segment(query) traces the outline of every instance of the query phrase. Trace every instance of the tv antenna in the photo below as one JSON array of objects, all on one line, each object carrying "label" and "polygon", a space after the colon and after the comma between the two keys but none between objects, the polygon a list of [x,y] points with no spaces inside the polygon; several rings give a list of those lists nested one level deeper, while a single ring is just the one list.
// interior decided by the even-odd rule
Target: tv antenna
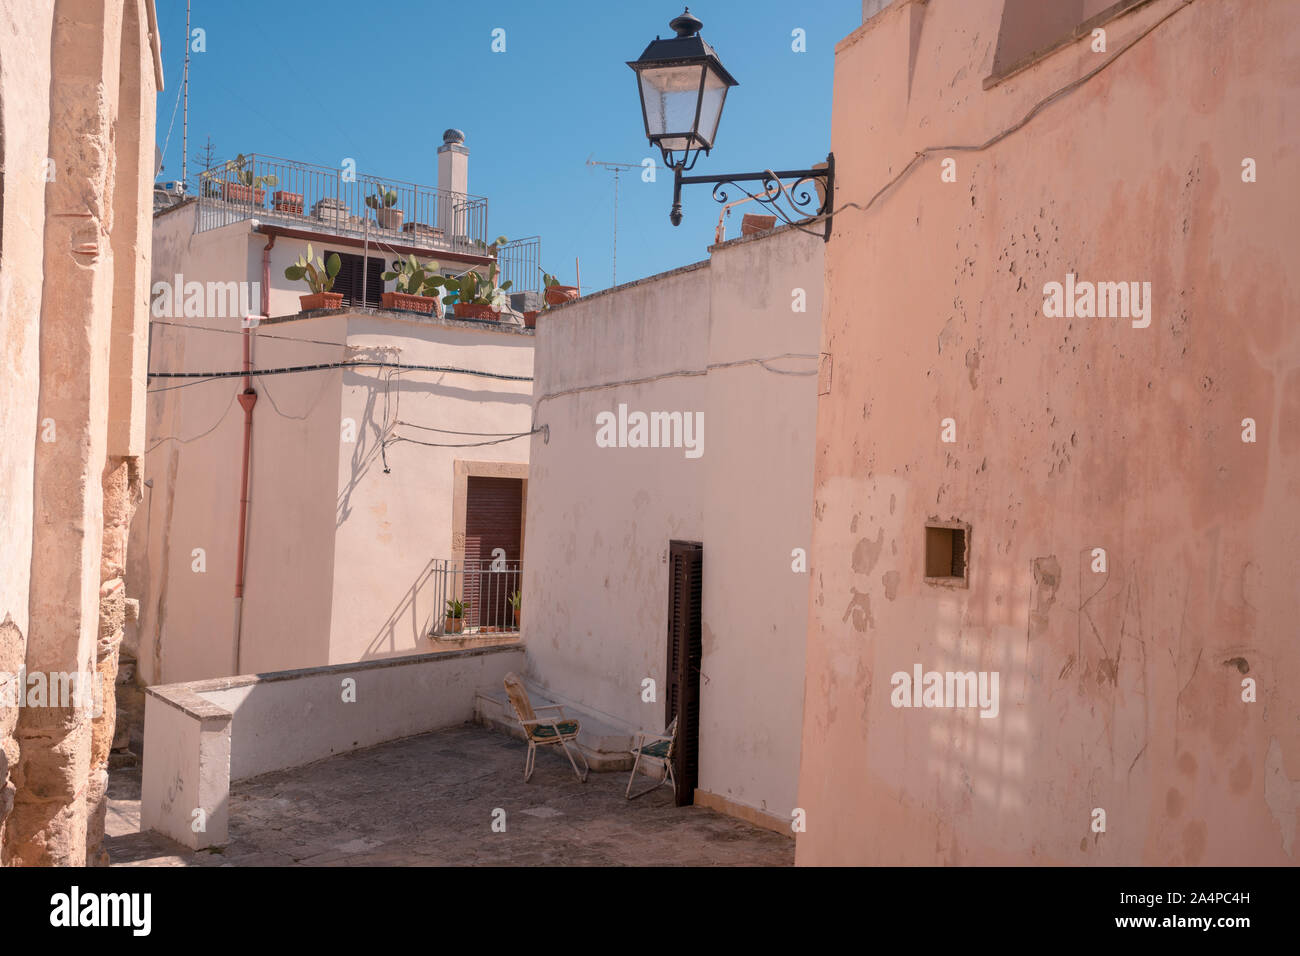
[{"label": "tv antenna", "polygon": [[617,286],[617,250],[619,178],[621,173],[624,169],[639,169],[643,166],[639,163],[625,163],[593,160],[589,157],[585,164],[589,166],[598,166],[613,170],[614,177],[614,212],[612,280],[611,287]]},{"label": "tv antenna", "polygon": [[182,85],[184,103],[183,118],[182,153],[182,184],[181,189],[182,195],[188,191],[188,109],[191,30],[191,9],[190,0],[186,1],[186,28],[185,51]]}]

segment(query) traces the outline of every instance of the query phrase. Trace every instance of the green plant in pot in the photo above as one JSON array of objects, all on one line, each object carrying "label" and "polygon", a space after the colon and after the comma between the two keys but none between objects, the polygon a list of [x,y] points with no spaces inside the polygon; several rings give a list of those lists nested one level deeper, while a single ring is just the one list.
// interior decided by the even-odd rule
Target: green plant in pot
[{"label": "green plant in pot", "polygon": [[428,314],[441,312],[441,295],[450,280],[439,273],[439,264],[433,260],[422,264],[413,256],[393,261],[393,269],[382,274],[384,281],[395,281],[395,291],[381,293],[382,308],[408,310]]},{"label": "green plant in pot", "polygon": [[[507,292],[513,284],[510,280],[498,286],[499,267],[494,260],[489,266],[486,276],[472,271],[454,279],[446,279],[447,290],[455,295],[455,316],[493,321],[499,321],[501,311],[509,305]],[[503,236],[487,248],[495,260],[496,247],[509,241]]]},{"label": "green plant in pot", "polygon": [[469,603],[451,599],[446,600],[447,606],[444,633],[463,633],[465,615],[470,607]]},{"label": "green plant in pot", "polygon": [[509,596],[509,603],[513,612],[513,622],[516,629],[520,626],[521,590],[516,590]]},{"label": "green plant in pot", "polygon": [[341,268],[341,260],[337,253],[331,253],[326,260],[314,256],[313,248],[309,242],[305,255],[300,255],[294,263],[285,269],[284,276],[291,281],[305,281],[311,290],[310,294],[300,295],[301,310],[306,311],[318,309],[336,309],[342,306],[343,294],[332,292],[334,281]]},{"label": "green plant in pot", "polygon": [[376,193],[366,197],[365,202],[368,207],[375,210],[377,222],[381,228],[397,231],[401,229],[404,213],[402,209],[395,208],[398,201],[398,196],[397,192],[379,183]]},{"label": "green plant in pot", "polygon": [[578,287],[562,285],[557,277],[542,270],[538,270],[543,272],[544,292],[546,306],[559,305],[579,297],[580,291]]},{"label": "green plant in pot", "polygon": [[264,205],[265,191],[264,186],[274,186],[278,184],[278,177],[270,174],[258,176],[250,166],[248,157],[240,153],[235,159],[227,162],[224,169],[225,178],[221,184],[224,198],[228,201],[250,202],[257,206]]}]

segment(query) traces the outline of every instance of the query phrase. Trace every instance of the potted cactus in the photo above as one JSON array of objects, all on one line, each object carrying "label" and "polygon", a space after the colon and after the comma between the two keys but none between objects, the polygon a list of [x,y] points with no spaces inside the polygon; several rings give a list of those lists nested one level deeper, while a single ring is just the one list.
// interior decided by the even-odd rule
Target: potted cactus
[{"label": "potted cactus", "polygon": [[509,596],[509,603],[513,612],[513,621],[515,629],[518,629],[520,625],[520,616],[521,594],[521,590],[516,590]]},{"label": "potted cactus", "polygon": [[547,306],[560,305],[579,297],[580,291],[578,287],[561,285],[557,277],[543,271],[543,278],[545,289],[544,295]]},{"label": "potted cactus", "polygon": [[448,599],[446,603],[447,607],[445,620],[444,633],[462,633],[464,626],[464,616],[470,606],[468,602],[463,602],[458,600]]},{"label": "potted cactus", "polygon": [[398,200],[397,192],[379,183],[377,192],[366,197],[365,201],[366,205],[375,211],[378,224],[381,228],[396,231],[401,230],[404,213],[402,209],[394,208]]},{"label": "potted cactus", "polygon": [[278,184],[278,178],[274,175],[255,176],[253,169],[248,168],[249,159],[240,153],[235,159],[227,162],[225,172],[228,178],[220,182],[225,201],[250,202],[257,206],[264,205],[265,191],[262,186],[274,186]]},{"label": "potted cactus", "polygon": [[300,295],[301,311],[341,308],[343,295],[331,291],[336,277],[341,269],[341,261],[337,253],[331,253],[327,259],[323,261],[318,257],[313,260],[313,247],[308,244],[305,256],[301,254],[294,263],[285,269],[284,276],[291,281],[304,280],[311,290],[310,294]]},{"label": "potted cactus", "polygon": [[421,265],[413,254],[407,258],[394,261],[392,271],[385,272],[382,277],[386,281],[395,281],[395,291],[381,293],[381,306],[386,309],[408,310],[428,314],[441,314],[441,304],[440,293],[449,280],[438,273],[439,264],[431,260]]},{"label": "potted cactus", "polygon": [[473,271],[468,272],[457,278],[446,278],[446,289],[454,295],[454,315],[459,318],[470,318],[491,321],[499,321],[501,311],[507,307],[509,299],[506,293],[512,285],[511,280],[497,286],[499,271],[496,260],[498,247],[510,241],[504,236],[499,236],[493,244],[487,246],[480,240],[475,240],[475,245],[486,250],[487,254],[493,259],[485,276]]},{"label": "potted cactus", "polygon": [[445,279],[448,290],[455,293],[454,314],[459,318],[469,318],[499,322],[500,314],[508,303],[507,291],[512,283],[508,281],[499,287],[496,283],[498,268],[495,262],[489,266],[487,277],[471,271],[456,279]]}]

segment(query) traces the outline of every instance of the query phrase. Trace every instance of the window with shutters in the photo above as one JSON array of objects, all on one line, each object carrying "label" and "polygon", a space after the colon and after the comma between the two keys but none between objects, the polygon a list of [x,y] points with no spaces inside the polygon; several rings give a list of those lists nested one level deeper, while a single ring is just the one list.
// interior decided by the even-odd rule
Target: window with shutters
[{"label": "window with shutters", "polygon": [[669,603],[667,645],[667,692],[665,702],[665,725],[678,716],[678,741],[674,751],[674,775],[677,785],[676,806],[692,805],[698,778],[700,697],[700,669],[702,658],[702,543],[671,541],[669,547]]},{"label": "window with shutters", "polygon": [[363,292],[363,256],[359,255],[327,250],[323,255],[326,260],[331,253],[339,255],[341,268],[339,273],[336,277],[332,291],[343,295],[343,306],[364,306],[379,307],[381,300],[380,296],[384,289],[382,274],[385,270],[384,260],[373,256],[365,259],[364,304],[362,300]]},{"label": "window with shutters", "polygon": [[519,478],[470,476],[467,480],[464,555],[465,565],[464,598],[469,604],[467,625],[471,628],[510,628],[514,622],[510,596],[521,587],[521,551],[523,511],[523,481]]}]

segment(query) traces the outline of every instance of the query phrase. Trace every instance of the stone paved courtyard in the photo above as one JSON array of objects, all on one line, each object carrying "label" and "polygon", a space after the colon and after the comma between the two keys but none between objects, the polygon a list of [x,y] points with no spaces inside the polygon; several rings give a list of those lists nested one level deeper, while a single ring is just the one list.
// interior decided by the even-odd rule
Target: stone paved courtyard
[{"label": "stone paved courtyard", "polygon": [[[231,788],[230,845],[218,851],[191,851],[159,835],[139,832],[140,773],[138,767],[112,771],[105,844],[114,866],[270,866],[563,865],[792,866],[794,840],[707,809],[674,807],[670,788],[665,786],[631,802],[624,800],[627,773],[592,773],[585,784],[578,782],[562,752],[541,749],[533,779],[525,785],[522,778],[526,747],[522,742],[473,725],[400,740],[238,783]],[[493,809],[506,810],[506,833],[492,832]],[[647,787],[653,780],[641,775],[637,783]]]}]

